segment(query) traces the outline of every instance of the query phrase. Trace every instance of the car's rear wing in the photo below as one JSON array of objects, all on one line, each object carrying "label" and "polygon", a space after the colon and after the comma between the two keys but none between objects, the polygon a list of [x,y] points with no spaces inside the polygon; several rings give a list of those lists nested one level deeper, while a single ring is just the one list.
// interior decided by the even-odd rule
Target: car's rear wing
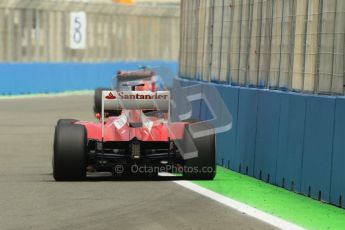
[{"label": "car's rear wing", "polygon": [[156,109],[156,110],[168,112],[170,108],[170,91],[158,91],[154,92],[148,91],[103,91],[102,98],[102,110],[123,110],[121,109],[130,110],[152,110]]},{"label": "car's rear wing", "polygon": [[105,111],[118,110],[156,110],[168,113],[168,122],[170,122],[170,91],[157,91],[153,92],[149,91],[103,91],[102,94],[102,138],[103,136],[103,129],[104,123]]}]

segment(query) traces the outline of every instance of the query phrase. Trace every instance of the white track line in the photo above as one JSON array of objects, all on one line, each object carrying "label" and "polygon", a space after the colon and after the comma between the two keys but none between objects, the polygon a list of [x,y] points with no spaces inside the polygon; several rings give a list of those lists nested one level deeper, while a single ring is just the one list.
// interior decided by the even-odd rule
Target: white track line
[{"label": "white track line", "polygon": [[247,215],[262,221],[280,229],[293,230],[301,230],[305,228],[303,228],[288,222],[272,215],[264,212],[252,207],[229,198],[207,189],[188,181],[172,181],[175,183],[188,189],[198,193],[202,195],[218,202]]}]

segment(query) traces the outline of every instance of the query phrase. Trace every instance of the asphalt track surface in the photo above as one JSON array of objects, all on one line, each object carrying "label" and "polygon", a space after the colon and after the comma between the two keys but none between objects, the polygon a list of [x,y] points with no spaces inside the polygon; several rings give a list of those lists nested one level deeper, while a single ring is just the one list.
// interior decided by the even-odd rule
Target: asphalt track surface
[{"label": "asphalt track surface", "polygon": [[58,118],[71,118],[93,120],[91,95],[75,95],[69,96],[46,97],[0,100],[0,230],[10,229],[17,230],[24,229],[43,230],[54,229],[103,229],[146,229],[150,230],[161,229],[273,229],[272,226],[243,214],[178,185],[166,179],[150,181],[138,178],[122,180],[110,178],[92,178],[83,182],[55,182],[52,176],[51,161],[54,126]]}]

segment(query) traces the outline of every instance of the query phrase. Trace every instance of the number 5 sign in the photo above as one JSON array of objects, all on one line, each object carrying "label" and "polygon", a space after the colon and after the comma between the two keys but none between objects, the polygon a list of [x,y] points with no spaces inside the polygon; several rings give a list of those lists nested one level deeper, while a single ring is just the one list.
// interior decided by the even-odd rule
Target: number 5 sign
[{"label": "number 5 sign", "polygon": [[70,48],[73,49],[85,49],[86,45],[86,31],[87,21],[85,12],[71,12],[70,15]]}]

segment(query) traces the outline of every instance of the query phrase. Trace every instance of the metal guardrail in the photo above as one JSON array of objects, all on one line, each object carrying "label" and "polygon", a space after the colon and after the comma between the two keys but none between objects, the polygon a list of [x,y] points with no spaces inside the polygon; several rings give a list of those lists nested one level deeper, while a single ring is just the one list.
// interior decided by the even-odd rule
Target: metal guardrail
[{"label": "metal guardrail", "polygon": [[236,85],[243,85],[296,91],[310,93],[333,94],[344,94],[345,48],[345,1],[339,0],[200,0],[196,1],[182,0],[181,13],[180,76],[199,79],[206,81],[216,81]]},{"label": "metal guardrail", "polygon": [[[171,7],[151,7],[129,6],[103,3],[61,2],[56,2],[44,0],[14,0],[10,1],[0,1],[0,62],[29,62],[42,61],[59,62],[64,61],[89,62],[125,60],[176,60],[178,56],[179,38],[179,9]],[[70,44],[70,12],[85,12],[87,20],[86,33],[86,49],[71,49]]]}]

